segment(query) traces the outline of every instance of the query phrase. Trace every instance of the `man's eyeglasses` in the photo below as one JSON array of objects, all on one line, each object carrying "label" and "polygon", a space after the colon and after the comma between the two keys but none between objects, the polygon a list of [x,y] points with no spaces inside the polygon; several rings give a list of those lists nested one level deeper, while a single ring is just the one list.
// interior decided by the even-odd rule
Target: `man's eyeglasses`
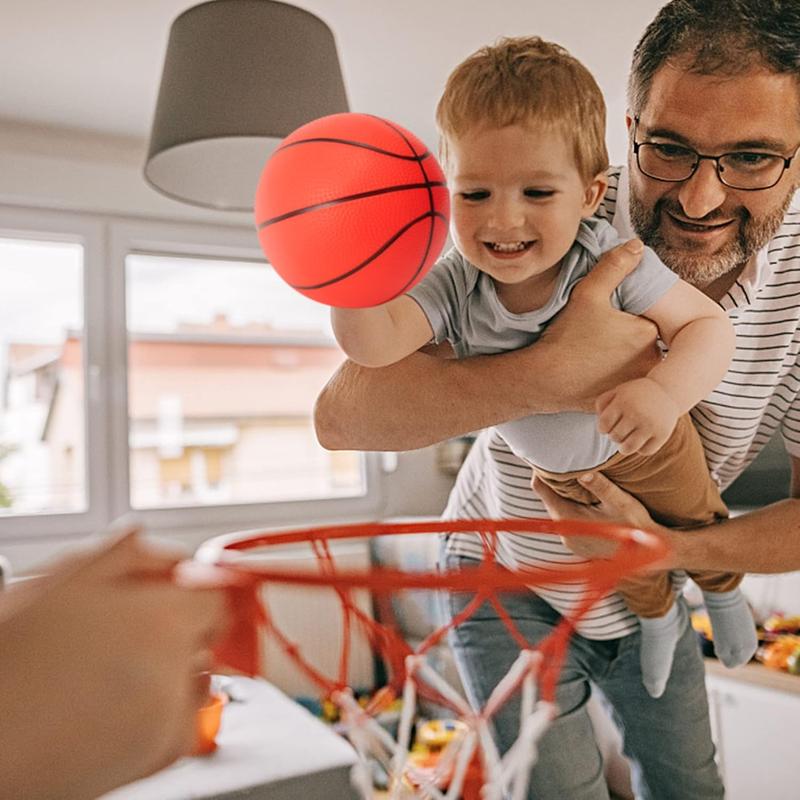
[{"label": "man's eyeglasses", "polygon": [[656,180],[668,182],[682,182],[692,177],[702,160],[714,161],[719,180],[728,187],[746,191],[764,190],[775,186],[781,179],[786,169],[790,166],[800,147],[789,157],[769,153],[742,151],[725,153],[718,156],[705,155],[685,146],[672,143],[636,142],[636,132],[639,120],[637,116],[634,120],[633,149],[639,170],[645,175]]}]

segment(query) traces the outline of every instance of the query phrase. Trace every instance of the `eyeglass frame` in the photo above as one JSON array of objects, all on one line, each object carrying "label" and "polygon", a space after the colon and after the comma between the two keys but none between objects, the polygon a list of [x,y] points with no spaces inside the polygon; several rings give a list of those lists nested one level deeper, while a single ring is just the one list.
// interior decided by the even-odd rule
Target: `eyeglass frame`
[{"label": "eyeglass frame", "polygon": [[636,142],[636,134],[639,122],[638,114],[634,119],[634,124],[632,140],[633,151],[639,171],[648,178],[662,182],[681,183],[690,179],[694,176],[702,160],[712,160],[715,164],[715,172],[720,183],[729,188],[739,191],[760,191],[773,188],[781,181],[785,173],[800,150],[800,144],[795,150],[792,155],[788,157],[775,153],[763,153],[783,160],[783,168],[780,174],[774,182],[767,186],[751,188],[744,188],[731,185],[724,180],[721,170],[720,160],[725,157],[748,151],[731,151],[716,156],[703,154],[690,147],[680,144],[697,157],[691,171],[686,177],[678,179],[660,178],[645,172],[640,163],[639,150],[642,145],[657,145],[657,142]]}]

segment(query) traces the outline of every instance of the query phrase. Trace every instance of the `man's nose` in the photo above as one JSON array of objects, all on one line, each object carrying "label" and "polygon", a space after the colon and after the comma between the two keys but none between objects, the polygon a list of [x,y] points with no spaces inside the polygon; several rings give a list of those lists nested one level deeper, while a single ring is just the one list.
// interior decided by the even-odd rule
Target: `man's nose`
[{"label": "man's nose", "polygon": [[684,213],[689,219],[700,219],[721,206],[725,201],[727,194],[727,189],[719,179],[714,161],[700,161],[695,174],[682,183],[678,194],[678,198]]}]

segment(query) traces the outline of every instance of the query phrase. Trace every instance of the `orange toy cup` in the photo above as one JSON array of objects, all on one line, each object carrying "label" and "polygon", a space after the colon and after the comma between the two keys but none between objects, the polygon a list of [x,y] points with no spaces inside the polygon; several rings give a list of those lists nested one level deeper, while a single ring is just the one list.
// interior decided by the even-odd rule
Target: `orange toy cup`
[{"label": "orange toy cup", "polygon": [[223,706],[227,700],[226,694],[218,693],[211,693],[206,704],[197,709],[196,716],[196,739],[191,755],[202,755],[209,754],[215,751],[217,747],[216,738],[220,725]]}]

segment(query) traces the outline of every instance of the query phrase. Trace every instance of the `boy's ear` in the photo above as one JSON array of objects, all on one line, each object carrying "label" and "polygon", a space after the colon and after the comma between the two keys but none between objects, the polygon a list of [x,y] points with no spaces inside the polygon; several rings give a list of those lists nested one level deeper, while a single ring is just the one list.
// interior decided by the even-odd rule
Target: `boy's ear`
[{"label": "boy's ear", "polygon": [[585,189],[584,202],[582,212],[582,217],[589,217],[594,214],[603,198],[608,187],[608,179],[606,173],[602,172],[595,176]]}]

